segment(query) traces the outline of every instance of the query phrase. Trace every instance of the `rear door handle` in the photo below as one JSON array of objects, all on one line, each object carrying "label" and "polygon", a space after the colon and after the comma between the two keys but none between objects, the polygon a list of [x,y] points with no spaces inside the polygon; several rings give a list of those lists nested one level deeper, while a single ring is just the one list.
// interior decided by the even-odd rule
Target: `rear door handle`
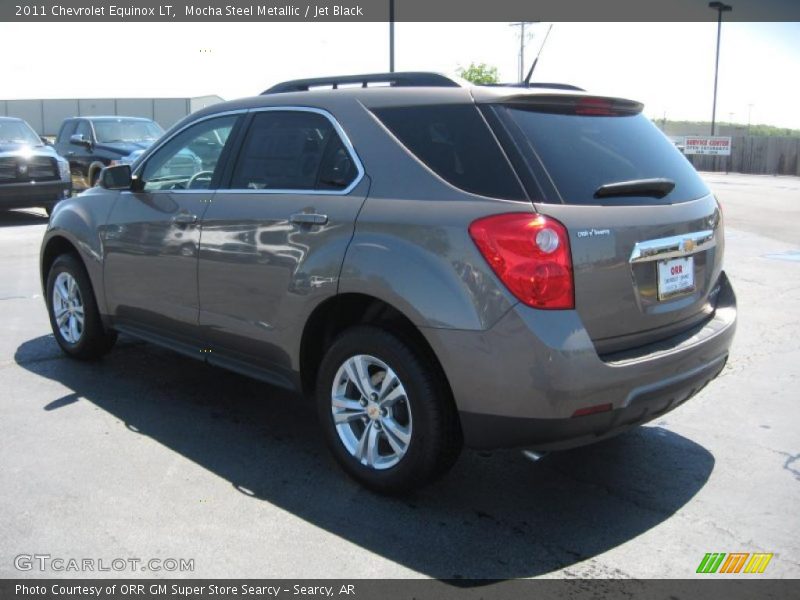
[{"label": "rear door handle", "polygon": [[303,224],[310,224],[323,225],[328,222],[328,217],[327,215],[312,213],[295,213],[290,216],[290,220],[292,223]]},{"label": "rear door handle", "polygon": [[172,217],[171,222],[174,224],[185,224],[183,225],[193,224],[197,222],[198,218],[196,215],[187,213],[181,213]]}]

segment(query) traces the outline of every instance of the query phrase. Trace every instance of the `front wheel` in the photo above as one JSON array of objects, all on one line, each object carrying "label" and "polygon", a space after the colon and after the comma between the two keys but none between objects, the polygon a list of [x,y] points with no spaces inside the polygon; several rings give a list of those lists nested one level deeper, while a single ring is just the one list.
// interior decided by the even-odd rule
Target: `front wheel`
[{"label": "front wheel", "polygon": [[113,346],[116,340],[116,333],[105,329],[100,318],[90,281],[83,265],[76,257],[70,254],[58,256],[47,275],[47,306],[54,337],[63,351],[70,356],[81,359],[94,359],[106,354]]},{"label": "front wheel", "polygon": [[440,373],[410,344],[391,333],[374,327],[363,326],[348,330],[338,337],[327,351],[320,368],[316,393],[318,413],[329,446],[336,459],[349,474],[368,488],[384,493],[403,493],[420,487],[436,479],[450,468],[458,457],[462,442],[458,417],[447,387]]}]

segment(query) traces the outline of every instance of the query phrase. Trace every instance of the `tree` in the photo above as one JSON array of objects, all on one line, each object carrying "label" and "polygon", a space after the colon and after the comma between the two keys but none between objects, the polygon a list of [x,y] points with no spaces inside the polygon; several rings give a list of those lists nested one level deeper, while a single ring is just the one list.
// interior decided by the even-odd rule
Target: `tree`
[{"label": "tree", "polygon": [[498,67],[490,66],[484,63],[475,64],[471,62],[468,68],[458,67],[457,72],[460,77],[478,85],[498,83],[499,81]]}]

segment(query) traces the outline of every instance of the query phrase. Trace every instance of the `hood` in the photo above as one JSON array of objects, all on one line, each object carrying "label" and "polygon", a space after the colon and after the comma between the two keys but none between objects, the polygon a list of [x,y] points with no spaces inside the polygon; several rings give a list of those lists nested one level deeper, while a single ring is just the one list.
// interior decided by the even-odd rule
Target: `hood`
[{"label": "hood", "polygon": [[45,145],[30,146],[24,144],[0,142],[0,155],[5,156],[44,156],[55,157],[58,155],[52,147]]},{"label": "hood", "polygon": [[96,143],[96,148],[111,151],[120,154],[121,156],[125,156],[137,150],[142,150],[147,148],[154,142],[150,141],[127,141],[123,142]]}]

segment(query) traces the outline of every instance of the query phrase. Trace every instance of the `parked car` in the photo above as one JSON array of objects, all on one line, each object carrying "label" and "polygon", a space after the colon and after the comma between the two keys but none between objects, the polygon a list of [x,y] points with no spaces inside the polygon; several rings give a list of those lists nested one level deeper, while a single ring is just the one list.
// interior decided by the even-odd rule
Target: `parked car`
[{"label": "parked car", "polygon": [[49,213],[57,202],[71,195],[71,185],[68,162],[56,154],[54,149],[43,141],[26,121],[16,118],[0,117],[0,209],[39,207],[43,208]]},{"label": "parked car", "polygon": [[[453,465],[463,444],[474,448],[525,447],[541,452],[596,442],[657,417],[685,402],[719,374],[726,362],[736,324],[736,297],[723,269],[724,237],[720,205],[688,162],[643,114],[641,103],[564,88],[464,87],[440,75],[395,73],[286,82],[256,97],[211,106],[182,120],[134,164],[106,168],[99,186],[58,206],[42,243],[41,276],[55,339],[67,355],[85,360],[109,352],[119,331],[313,397],[324,437],[341,467],[364,485],[382,492],[403,492],[433,480]],[[200,140],[206,151],[190,173],[180,155]]]},{"label": "parked car", "polygon": [[102,169],[137,150],[146,149],[163,134],[163,129],[157,122],[144,118],[109,116],[93,116],[68,118],[63,122],[55,142],[55,149],[69,161],[75,189],[81,191],[95,185]]}]

